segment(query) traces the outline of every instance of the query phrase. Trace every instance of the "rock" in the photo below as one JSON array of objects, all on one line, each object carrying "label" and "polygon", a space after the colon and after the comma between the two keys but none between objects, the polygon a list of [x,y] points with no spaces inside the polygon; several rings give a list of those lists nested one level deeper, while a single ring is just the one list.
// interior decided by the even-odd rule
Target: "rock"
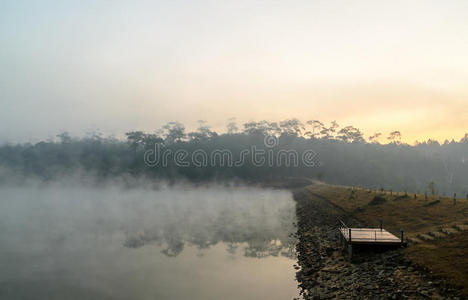
[{"label": "rock", "polygon": [[422,276],[400,252],[394,250],[379,254],[368,254],[357,257],[356,262],[350,263],[342,256],[339,246],[339,240],[336,234],[336,220],[342,218],[348,225],[355,224],[359,225],[357,221],[345,215],[324,199],[310,197],[310,194],[301,196],[299,191],[295,196],[298,221],[297,226],[298,243],[296,249],[298,254],[297,277],[304,299],[405,299],[410,298],[415,299],[433,297],[438,293],[444,295],[451,295],[456,292],[448,289],[436,291],[435,286],[446,286]]}]

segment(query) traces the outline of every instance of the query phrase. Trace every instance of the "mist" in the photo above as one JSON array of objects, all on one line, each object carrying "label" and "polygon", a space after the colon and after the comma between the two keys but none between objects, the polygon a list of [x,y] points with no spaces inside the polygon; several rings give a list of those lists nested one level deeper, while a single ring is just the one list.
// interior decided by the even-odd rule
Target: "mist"
[{"label": "mist", "polygon": [[[267,270],[283,264],[290,265],[294,256],[295,206],[290,192],[249,187],[210,185],[195,187],[191,185],[167,185],[161,182],[157,188],[141,185],[130,188],[108,183],[104,186],[96,187],[85,186],[57,181],[52,183],[29,184],[0,188],[0,227],[3,233],[0,238],[0,263],[2,267],[0,274],[0,296],[11,299],[35,297],[53,299],[110,299],[147,298],[168,299],[190,297],[194,299],[216,299],[215,295],[222,290],[225,294],[230,288],[225,286],[225,275],[219,274],[228,263],[240,268],[244,265],[252,270]],[[288,272],[289,278],[272,274],[265,276],[264,284],[271,286],[280,279],[282,284],[290,282],[286,294],[296,291],[293,268]],[[205,269],[200,264],[213,264],[209,276],[198,274],[195,281],[191,276]],[[247,298],[261,297],[261,288],[257,291],[245,291]],[[265,258],[265,263],[247,260]],[[268,257],[285,257],[281,260],[272,260]],[[238,284],[242,284],[242,279],[238,279]]]},{"label": "mist", "polygon": [[[404,291],[409,277],[427,281],[393,256],[381,256],[369,269],[346,263],[336,235],[338,227],[352,260],[352,234],[338,218],[357,228],[372,228],[378,219],[388,230],[404,227],[399,244],[416,243],[424,252],[438,248],[424,244],[445,236],[448,245],[454,231],[468,230],[464,207],[468,200],[468,43],[467,0],[439,1],[293,1],[190,1],[0,0],[0,299],[143,299],[224,299],[375,298],[415,298]],[[426,295],[443,285],[432,279],[408,289]],[[468,233],[456,243],[454,249],[468,249]],[[449,273],[464,265],[448,263],[444,266]],[[433,275],[442,259],[428,253],[427,258],[437,262]],[[395,271],[381,267],[389,258]],[[415,211],[420,217],[395,214]]]},{"label": "mist", "polygon": [[313,119],[304,123],[297,119],[288,119],[277,122],[262,121],[239,124],[230,119],[225,132],[217,132],[202,120],[196,130],[189,132],[181,122],[170,122],[153,132],[133,131],[127,132],[125,139],[106,137],[96,132],[81,138],[71,136],[66,132],[58,134],[54,140],[20,144],[5,144],[0,147],[0,184],[5,186],[32,181],[52,182],[58,179],[68,178],[72,181],[92,186],[113,182],[126,186],[162,182],[172,184],[185,182],[200,185],[217,182],[229,185],[233,183],[251,185],[287,186],[286,181],[296,180],[298,186],[314,180],[328,183],[407,192],[428,193],[451,196],[455,193],[464,196],[468,194],[468,155],[468,134],[457,141],[453,140],[442,143],[433,140],[421,141],[411,145],[401,141],[404,134],[397,130],[387,133],[366,133],[351,125],[342,126],[335,121],[328,124]]}]

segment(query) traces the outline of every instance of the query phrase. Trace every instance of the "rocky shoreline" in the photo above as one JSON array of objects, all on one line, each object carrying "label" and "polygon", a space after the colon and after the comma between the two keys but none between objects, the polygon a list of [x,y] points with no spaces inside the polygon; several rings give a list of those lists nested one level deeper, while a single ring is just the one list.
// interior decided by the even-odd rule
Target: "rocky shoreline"
[{"label": "rocky shoreline", "polygon": [[306,189],[298,189],[293,192],[296,203],[297,221],[297,232],[298,242],[296,247],[298,258],[297,272],[296,276],[304,299],[429,299],[462,299],[459,290],[447,285],[444,280],[431,277],[428,273],[414,266],[396,249],[392,250],[370,251],[363,249],[356,251],[352,262],[343,254],[336,228],[340,219],[350,226],[360,226],[359,222],[325,199],[312,193]]}]

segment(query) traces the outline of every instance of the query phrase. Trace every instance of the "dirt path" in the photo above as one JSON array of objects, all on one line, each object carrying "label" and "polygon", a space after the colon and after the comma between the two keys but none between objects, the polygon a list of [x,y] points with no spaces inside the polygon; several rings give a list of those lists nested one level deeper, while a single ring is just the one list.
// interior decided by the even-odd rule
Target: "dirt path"
[{"label": "dirt path", "polygon": [[346,299],[461,299],[458,291],[447,286],[443,280],[432,278],[422,270],[418,270],[397,250],[392,250],[372,252],[356,251],[352,264],[342,253],[337,230],[338,220],[344,220],[349,226],[359,226],[358,222],[325,199],[306,189],[298,189],[293,192],[297,205],[296,209],[298,221],[298,239],[297,250],[299,263],[297,277],[305,299],[330,299],[335,298]]}]

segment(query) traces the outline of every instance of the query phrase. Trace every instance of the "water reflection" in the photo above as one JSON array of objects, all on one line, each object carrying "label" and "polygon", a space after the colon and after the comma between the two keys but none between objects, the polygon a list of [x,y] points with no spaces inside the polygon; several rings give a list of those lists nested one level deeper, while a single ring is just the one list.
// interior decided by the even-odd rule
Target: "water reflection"
[{"label": "water reflection", "polygon": [[[281,191],[270,191],[250,189],[241,192],[223,189],[217,190],[214,197],[206,198],[206,190],[198,191],[192,191],[184,197],[190,197],[192,201],[172,195],[169,199],[154,199],[154,209],[144,212],[154,217],[142,227],[133,227],[131,231],[127,231],[124,246],[130,248],[139,248],[149,244],[155,244],[165,247],[162,251],[166,256],[177,256],[182,252],[186,244],[194,245],[200,249],[208,248],[221,242],[227,245],[227,251],[231,253],[238,251],[243,251],[243,255],[250,257],[283,256],[293,258],[295,245],[294,231],[295,213],[293,202],[284,199],[289,199],[289,195]],[[247,247],[239,249],[238,243],[247,243]]]},{"label": "water reflection", "polygon": [[211,187],[207,188],[164,188],[159,190],[139,189],[123,190],[117,187],[101,189],[53,187],[37,188],[4,188],[0,189],[0,290],[0,299],[290,299],[299,295],[295,280],[294,257],[295,208],[289,192],[246,188]]}]

